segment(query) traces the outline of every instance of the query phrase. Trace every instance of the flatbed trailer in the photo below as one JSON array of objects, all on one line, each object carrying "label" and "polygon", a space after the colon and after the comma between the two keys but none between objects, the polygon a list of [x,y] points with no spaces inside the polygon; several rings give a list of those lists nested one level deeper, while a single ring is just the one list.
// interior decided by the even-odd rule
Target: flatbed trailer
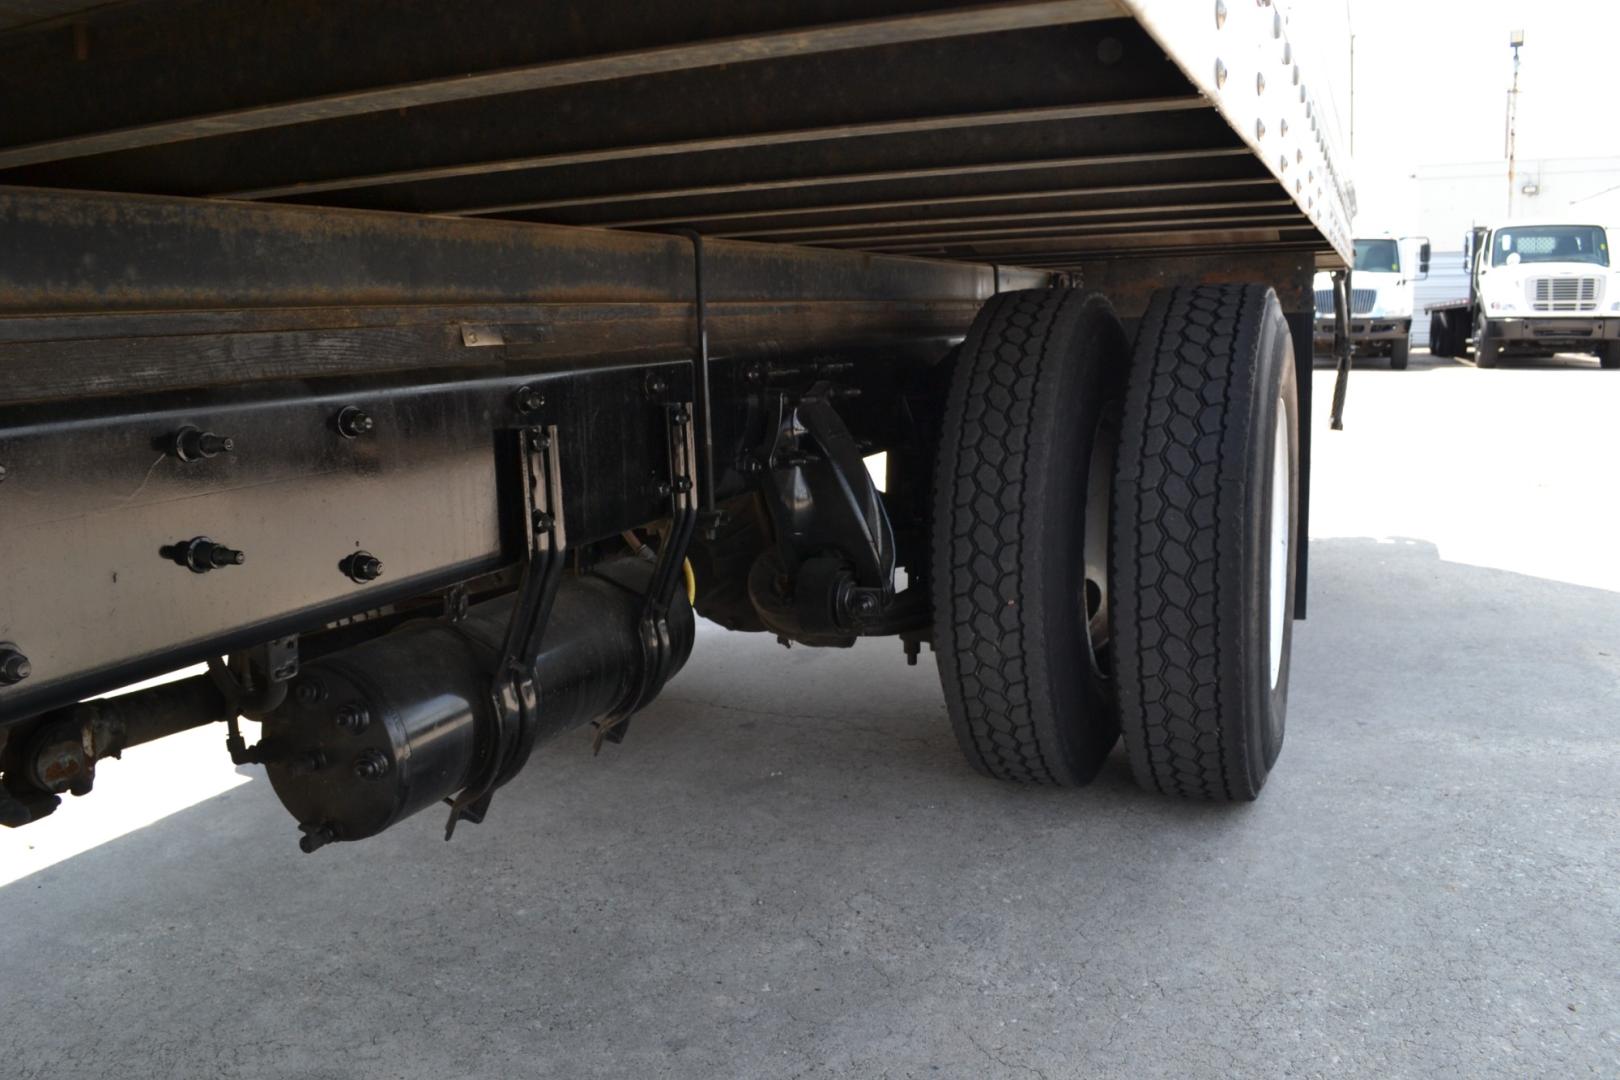
[{"label": "flatbed trailer", "polygon": [[[1265,1],[1046,0],[971,5],[903,0],[701,5],[361,2],[323,6],[212,0],[86,5],[68,0],[0,18],[0,544],[0,821],[21,826],[92,790],[96,762],[175,731],[222,722],[231,759],[264,765],[307,850],[372,835],[420,809],[447,803],[447,828],[477,820],[543,741],[580,726],[613,743],[688,658],[695,615],[792,643],[838,647],[877,634],[935,652],[954,729],[971,764],[1001,779],[1083,784],[1121,738],[1145,787],[1210,799],[1254,798],[1281,746],[1291,620],[1304,612],[1313,272],[1345,264],[1351,196],[1335,164],[1333,136],[1284,13]],[[112,698],[113,689],[206,661],[208,672]]]}]

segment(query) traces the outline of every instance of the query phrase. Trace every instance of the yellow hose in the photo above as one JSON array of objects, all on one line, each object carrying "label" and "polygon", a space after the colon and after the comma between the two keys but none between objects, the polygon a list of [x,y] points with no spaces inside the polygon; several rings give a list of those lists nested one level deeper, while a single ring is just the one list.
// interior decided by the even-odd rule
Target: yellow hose
[{"label": "yellow hose", "polygon": [[689,604],[695,606],[696,590],[696,582],[694,570],[689,559],[684,559],[683,564],[683,571]]}]

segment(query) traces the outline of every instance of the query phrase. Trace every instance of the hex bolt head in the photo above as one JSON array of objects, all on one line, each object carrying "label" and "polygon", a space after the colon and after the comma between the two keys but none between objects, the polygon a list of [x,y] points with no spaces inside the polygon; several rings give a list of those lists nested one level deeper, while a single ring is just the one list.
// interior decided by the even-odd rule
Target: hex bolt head
[{"label": "hex bolt head", "polygon": [[674,481],[673,490],[680,493],[686,493],[692,489],[692,480],[688,477],[683,475],[676,477]]},{"label": "hex bolt head", "polygon": [[344,559],[340,567],[351,580],[360,583],[373,581],[382,576],[384,568],[382,561],[367,551],[361,550],[355,552]]},{"label": "hex bolt head", "polygon": [[390,772],[390,764],[387,758],[382,752],[375,749],[369,749],[357,756],[351,766],[351,772],[358,779],[372,781],[381,779]]},{"label": "hex bolt head", "polygon": [[372,416],[356,406],[346,406],[339,413],[336,420],[336,426],[340,435],[347,439],[355,439],[372,434],[375,430],[376,424]]},{"label": "hex bolt head", "polygon": [[535,510],[532,516],[533,527],[537,531],[543,532],[551,530],[555,523],[555,516],[545,510]]},{"label": "hex bolt head", "polygon": [[346,703],[335,712],[334,722],[337,727],[352,734],[359,734],[363,732],[369,727],[370,719],[369,713],[363,704],[356,703]]},{"label": "hex bolt head", "polygon": [[514,393],[513,402],[518,411],[525,413],[536,412],[544,406],[546,400],[544,394],[537,388],[526,385],[521,387]]},{"label": "hex bolt head", "polygon": [[11,643],[0,643],[0,685],[14,685],[31,676],[32,668],[30,659]]},{"label": "hex bolt head", "polygon": [[306,677],[294,685],[294,698],[300,705],[309,706],[317,705],[326,699],[327,693],[324,684],[317,679],[310,677]]},{"label": "hex bolt head", "polygon": [[877,610],[878,604],[877,598],[871,593],[864,592],[855,594],[851,599],[851,608],[856,614],[864,616],[873,614]]},{"label": "hex bolt head", "polygon": [[655,400],[662,397],[668,391],[668,381],[662,374],[652,373],[647,376],[645,386],[648,397]]}]

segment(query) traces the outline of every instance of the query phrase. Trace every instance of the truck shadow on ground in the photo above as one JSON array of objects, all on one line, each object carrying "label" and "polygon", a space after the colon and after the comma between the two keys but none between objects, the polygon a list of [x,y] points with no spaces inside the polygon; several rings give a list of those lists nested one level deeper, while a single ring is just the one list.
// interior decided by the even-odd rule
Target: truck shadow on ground
[{"label": "truck shadow on ground", "polygon": [[[1479,984],[1495,1004],[1469,1008],[1449,1034],[1385,1009],[1380,1043],[1447,1061],[1457,1045],[1478,1044],[1495,1016],[1581,969],[1583,942],[1606,940],[1613,901],[1613,689],[1620,684],[1620,594],[1447,562],[1427,542],[1338,539],[1312,543],[1312,616],[1296,630],[1289,736],[1277,771],[1256,804],[1186,805],[1138,791],[1118,750],[1094,786],[1076,791],[1013,788],[978,777],[957,755],[930,660],[908,669],[892,640],[838,652],[778,648],[769,638],[705,629],[692,663],[619,746],[593,758],[582,734],[551,744],[495,801],[490,820],[444,844],[432,810],[373,840],[300,855],[295,830],[261,779],[0,889],[0,924],[7,926],[4,1054],[20,1076],[118,1075],[120,1063],[163,1076],[513,1075],[516,1061],[528,1075],[780,1075],[818,1064],[864,1076],[894,1064],[940,1076],[1002,1075],[979,1051],[1061,1076],[1081,1052],[1102,1071],[1155,1053],[1155,1031],[1174,1024],[1187,1038],[1224,1039],[1230,998],[1208,986],[1260,986],[1272,1009],[1301,1009],[1319,978],[1334,985],[1335,1010],[1313,1015],[1320,1041],[1359,1039],[1370,1009]],[[1232,1068],[1276,1068],[1300,1047],[1245,1038]]]}]

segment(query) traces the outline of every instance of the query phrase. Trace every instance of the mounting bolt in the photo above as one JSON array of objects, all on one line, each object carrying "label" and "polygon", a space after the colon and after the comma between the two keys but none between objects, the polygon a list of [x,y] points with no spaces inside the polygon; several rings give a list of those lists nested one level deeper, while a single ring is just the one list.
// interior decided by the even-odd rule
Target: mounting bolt
[{"label": "mounting bolt", "polygon": [[337,710],[334,717],[334,722],[337,727],[352,734],[359,734],[366,730],[370,723],[369,711],[363,705],[356,703],[347,703]]},{"label": "mounting bolt", "polygon": [[171,452],[180,460],[186,462],[194,462],[214,457],[221,453],[227,453],[234,450],[234,440],[211,432],[205,432],[188,425],[179,429],[171,439]]},{"label": "mounting bolt", "polygon": [[861,616],[868,616],[874,614],[878,607],[878,601],[876,596],[868,592],[860,592],[851,597],[850,606],[854,614]]},{"label": "mounting bolt", "polygon": [[684,425],[690,422],[691,417],[689,412],[685,407],[680,407],[673,412],[672,417],[675,424],[680,425]]},{"label": "mounting bolt", "polygon": [[312,677],[306,677],[298,682],[294,688],[294,698],[300,705],[311,706],[318,704],[326,699],[327,693],[325,686],[319,680]]},{"label": "mounting bolt", "polygon": [[1263,73],[1257,73],[1256,78],[1256,91],[1257,95],[1265,93],[1265,81]]},{"label": "mounting bolt", "polygon": [[532,413],[541,409],[545,403],[545,395],[538,389],[532,386],[525,385],[518,388],[513,395],[513,404],[520,413]]},{"label": "mounting bolt", "polygon": [[1218,89],[1224,86],[1227,76],[1227,69],[1223,61],[1217,58],[1215,70],[1215,84]]},{"label": "mounting bolt", "polygon": [[532,515],[533,528],[537,531],[544,532],[552,529],[555,523],[555,516],[546,510],[535,510]]},{"label": "mounting bolt", "polygon": [[245,561],[245,553],[216,542],[205,536],[198,536],[187,542],[164,549],[162,553],[195,573],[201,574],[229,566],[242,565]]},{"label": "mounting bolt", "polygon": [[1215,7],[1215,22],[1218,29],[1222,28],[1227,17],[1227,8],[1224,0],[1217,0]]},{"label": "mounting bolt", "polygon": [[339,413],[336,419],[336,427],[339,434],[346,439],[354,439],[372,434],[375,429],[375,421],[372,416],[356,406],[346,406]]},{"label": "mounting bolt", "polygon": [[530,439],[531,447],[537,451],[546,451],[550,449],[551,445],[551,439],[549,433],[542,429],[533,429],[530,433]]},{"label": "mounting bolt", "polygon": [[673,490],[680,493],[685,493],[691,490],[692,486],[692,482],[690,478],[684,475],[675,477],[673,486]]},{"label": "mounting bolt", "polygon": [[0,483],[3,483],[7,477],[7,471],[4,466],[0,466]]},{"label": "mounting bolt", "polygon": [[386,756],[378,750],[370,749],[356,757],[351,766],[351,771],[356,778],[369,781],[381,779],[390,771],[390,764]]},{"label": "mounting bolt", "polygon": [[1262,119],[1256,119],[1256,135],[1257,139],[1264,138],[1266,131],[1264,123]]},{"label": "mounting bolt", "polygon": [[663,498],[668,497],[671,493],[672,489],[670,483],[666,481],[657,481],[654,485],[654,490],[658,497]]},{"label": "mounting bolt", "polygon": [[359,550],[346,557],[340,564],[340,569],[352,580],[358,583],[364,583],[376,580],[383,574],[383,562],[367,551]]},{"label": "mounting bolt", "polygon": [[668,380],[660,373],[649,373],[645,381],[645,390],[648,397],[655,400],[661,398],[668,390]]},{"label": "mounting bolt", "polygon": [[13,685],[29,677],[32,673],[31,661],[11,642],[0,642],[0,685]]}]

